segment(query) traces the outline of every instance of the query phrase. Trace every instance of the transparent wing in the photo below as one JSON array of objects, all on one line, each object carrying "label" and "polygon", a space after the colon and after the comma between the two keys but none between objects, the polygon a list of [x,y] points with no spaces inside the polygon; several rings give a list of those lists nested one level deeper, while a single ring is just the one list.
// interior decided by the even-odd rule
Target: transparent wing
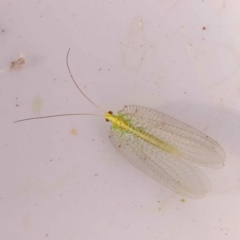
[{"label": "transparent wing", "polygon": [[183,153],[182,160],[184,160],[198,164],[207,167],[215,168],[219,168],[223,167],[226,156],[224,151],[218,143],[209,137],[197,130],[175,119],[160,112],[151,109],[138,106],[131,105],[129,106],[125,106],[119,113],[125,114],[123,115],[132,122],[134,126],[142,128],[146,132],[158,138],[168,144],[171,145],[179,150]]},{"label": "transparent wing", "polygon": [[209,192],[211,188],[210,183],[205,175],[198,169],[194,166],[192,166],[185,161],[181,159],[177,156],[164,152],[143,140],[132,134],[126,133],[122,133],[118,131],[112,129],[110,133],[110,139],[112,143],[123,156],[128,160],[136,167],[154,179],[159,182],[173,191],[186,197],[193,198],[201,198],[205,196],[207,192]]}]

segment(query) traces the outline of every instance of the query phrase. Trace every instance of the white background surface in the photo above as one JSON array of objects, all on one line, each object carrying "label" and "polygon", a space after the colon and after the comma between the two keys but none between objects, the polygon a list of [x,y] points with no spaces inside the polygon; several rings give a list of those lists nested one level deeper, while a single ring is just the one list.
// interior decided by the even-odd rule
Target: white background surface
[{"label": "white background surface", "polygon": [[[239,4],[237,0],[175,1],[171,0],[91,1],[76,0],[64,1],[13,1],[0,2],[0,66],[3,71],[0,76],[0,104],[1,130],[0,147],[1,151],[0,168],[0,240],[27,240],[50,239],[67,240],[86,239],[90,240],[131,239],[145,240],[160,239],[203,239],[240,239],[240,102],[240,74],[239,70],[240,32]],[[76,80],[90,98],[103,108],[117,112],[126,104],[136,104],[156,109],[179,119],[204,132],[219,142],[226,152],[227,158],[225,166],[222,170],[203,169],[211,181],[213,190],[202,200],[193,200],[184,198],[170,191],[136,169],[114,150],[108,138],[109,124],[102,118],[86,117],[67,117],[33,121],[13,124],[15,120],[46,115],[77,112],[98,113],[97,109],[84,99],[73,84],[68,73],[65,60],[67,51],[71,46],[69,63]],[[6,70],[12,61],[19,57],[21,52],[26,59],[25,67],[16,71]]]}]

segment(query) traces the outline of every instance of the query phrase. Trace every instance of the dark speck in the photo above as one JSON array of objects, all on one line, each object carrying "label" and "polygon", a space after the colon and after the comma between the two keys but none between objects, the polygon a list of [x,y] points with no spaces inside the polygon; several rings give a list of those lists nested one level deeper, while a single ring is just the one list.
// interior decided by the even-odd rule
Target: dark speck
[{"label": "dark speck", "polygon": [[203,27],[203,30],[206,30],[206,27]]}]

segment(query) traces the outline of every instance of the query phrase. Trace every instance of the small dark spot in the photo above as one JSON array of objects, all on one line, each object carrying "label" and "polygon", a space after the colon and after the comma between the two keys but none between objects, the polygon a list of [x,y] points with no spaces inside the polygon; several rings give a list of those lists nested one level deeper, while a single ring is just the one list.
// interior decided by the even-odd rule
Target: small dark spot
[{"label": "small dark spot", "polygon": [[112,115],[114,113],[111,111],[107,112]]},{"label": "small dark spot", "polygon": [[98,174],[94,174],[94,176],[98,176]]},{"label": "small dark spot", "polygon": [[203,30],[206,30],[206,27],[203,27]]},{"label": "small dark spot", "polygon": [[2,31],[3,32],[5,32],[4,28]]},{"label": "small dark spot", "polygon": [[101,68],[98,70],[101,71]]},{"label": "small dark spot", "polygon": [[20,105],[16,104],[16,108],[17,107]]}]

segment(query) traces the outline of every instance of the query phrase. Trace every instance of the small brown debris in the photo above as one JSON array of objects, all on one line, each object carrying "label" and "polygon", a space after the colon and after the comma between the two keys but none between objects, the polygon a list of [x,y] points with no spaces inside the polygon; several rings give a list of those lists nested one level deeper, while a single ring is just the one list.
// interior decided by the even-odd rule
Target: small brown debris
[{"label": "small brown debris", "polygon": [[77,131],[73,128],[71,131],[71,133],[73,136],[77,136],[78,135]]},{"label": "small brown debris", "polygon": [[26,62],[26,59],[22,56],[24,55],[20,54],[20,57],[15,60],[11,62],[11,64],[9,68],[11,70],[18,70],[24,67]]}]

